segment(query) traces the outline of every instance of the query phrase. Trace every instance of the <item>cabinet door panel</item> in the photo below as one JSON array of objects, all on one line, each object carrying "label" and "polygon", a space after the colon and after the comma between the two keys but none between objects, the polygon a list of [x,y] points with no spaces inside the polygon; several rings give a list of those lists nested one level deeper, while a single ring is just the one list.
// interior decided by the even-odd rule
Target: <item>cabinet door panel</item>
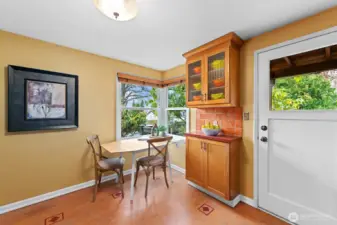
[{"label": "cabinet door panel", "polygon": [[201,147],[202,143],[199,139],[191,137],[188,137],[186,143],[186,179],[187,179],[199,185],[200,186],[204,186],[205,181],[204,176],[204,152]]},{"label": "cabinet door panel", "polygon": [[204,97],[203,92],[204,80],[203,76],[204,72],[203,57],[200,57],[193,60],[188,61],[186,67],[186,75],[187,73],[186,80],[187,104],[188,105],[199,105],[203,104]]},{"label": "cabinet door panel", "polygon": [[205,82],[207,88],[206,92],[207,96],[206,100],[206,104],[211,104],[230,103],[230,87],[229,66],[229,62],[228,47],[223,48],[217,49],[206,54],[206,60],[205,58],[206,66],[206,77],[207,82]]},{"label": "cabinet door panel", "polygon": [[206,168],[207,174],[206,179],[206,188],[216,194],[226,199],[230,200],[229,189],[229,144],[217,142],[207,142],[207,159]]}]

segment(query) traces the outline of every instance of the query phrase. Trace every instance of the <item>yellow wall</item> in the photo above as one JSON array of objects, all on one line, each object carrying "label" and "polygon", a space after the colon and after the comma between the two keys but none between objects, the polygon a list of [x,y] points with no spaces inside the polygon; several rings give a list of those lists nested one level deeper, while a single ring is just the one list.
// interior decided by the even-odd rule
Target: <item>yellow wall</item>
[{"label": "yellow wall", "polygon": [[[92,156],[86,144],[85,137],[93,133],[99,133],[102,142],[110,141],[115,139],[115,102],[116,72],[122,72],[159,79],[163,76],[161,72],[111,59],[106,58],[40,41],[0,31],[0,85],[1,89],[0,96],[0,146],[0,179],[0,205],[6,204],[38,195],[87,181],[93,178],[92,161]],[[9,64],[67,73],[79,75],[79,126],[78,130],[60,131],[36,132],[16,134],[6,134],[6,99],[7,75],[6,68]],[[128,155],[126,162],[130,163],[131,159]]]},{"label": "yellow wall", "polygon": [[163,71],[162,79],[165,80],[166,80],[177,77],[182,76],[185,74],[185,65],[180,65],[178,66],[177,66],[166,71]]}]

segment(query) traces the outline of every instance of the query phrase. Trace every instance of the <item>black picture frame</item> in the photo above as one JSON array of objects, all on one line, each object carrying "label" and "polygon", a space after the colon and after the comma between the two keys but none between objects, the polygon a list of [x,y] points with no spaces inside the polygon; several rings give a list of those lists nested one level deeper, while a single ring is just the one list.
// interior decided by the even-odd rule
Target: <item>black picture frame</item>
[{"label": "black picture frame", "polygon": [[[78,128],[78,76],[74,75],[24,67],[9,65],[8,68],[8,112],[7,116],[8,122],[8,132],[31,131],[65,129],[71,129]],[[65,118],[49,118],[27,119],[27,81],[53,83],[65,85]]]}]

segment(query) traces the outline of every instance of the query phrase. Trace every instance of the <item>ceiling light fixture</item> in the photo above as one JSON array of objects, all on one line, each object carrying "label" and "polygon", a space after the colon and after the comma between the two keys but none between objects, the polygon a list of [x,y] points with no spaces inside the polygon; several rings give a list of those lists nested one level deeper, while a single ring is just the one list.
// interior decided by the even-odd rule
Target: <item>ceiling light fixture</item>
[{"label": "ceiling light fixture", "polygon": [[118,21],[128,21],[136,17],[137,13],[138,13],[138,9],[137,5],[136,0],[94,0],[94,2],[96,6],[103,14],[112,19]]}]

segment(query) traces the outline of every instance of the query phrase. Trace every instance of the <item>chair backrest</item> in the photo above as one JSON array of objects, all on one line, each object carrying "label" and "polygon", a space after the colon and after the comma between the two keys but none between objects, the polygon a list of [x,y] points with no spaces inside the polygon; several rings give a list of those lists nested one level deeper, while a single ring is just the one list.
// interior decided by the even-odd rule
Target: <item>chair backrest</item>
[{"label": "chair backrest", "polygon": [[98,135],[94,135],[87,137],[87,142],[90,146],[92,150],[92,152],[94,156],[95,165],[97,165],[99,160],[103,159],[102,158],[102,152]]},{"label": "chair backrest", "polygon": [[[152,138],[148,140],[147,139],[148,145],[148,153],[150,156],[151,145],[157,152],[156,156],[161,155],[162,155],[165,161],[166,161],[167,158],[168,146],[170,142],[173,138],[172,136],[168,136],[166,137],[162,137]],[[166,142],[164,146],[160,148],[161,147],[155,146],[155,143],[159,143],[162,142]]]}]

